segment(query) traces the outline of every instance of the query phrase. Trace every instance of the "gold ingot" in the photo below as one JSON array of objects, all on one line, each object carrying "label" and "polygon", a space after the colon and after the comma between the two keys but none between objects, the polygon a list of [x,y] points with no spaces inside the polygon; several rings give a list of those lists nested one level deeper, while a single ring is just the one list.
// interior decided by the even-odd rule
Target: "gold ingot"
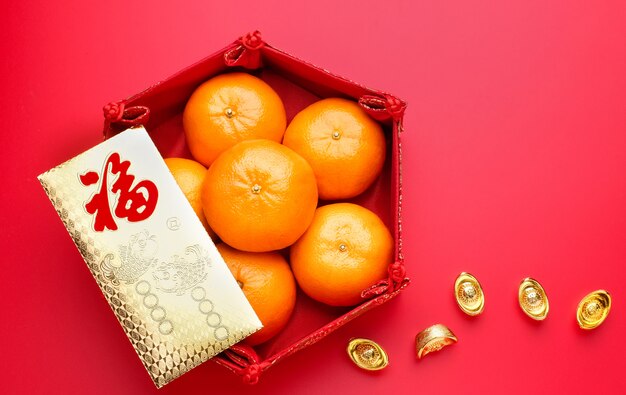
[{"label": "gold ingot", "polygon": [[451,330],[442,324],[436,324],[420,332],[416,337],[416,345],[417,357],[420,359],[428,353],[441,350],[444,347],[456,343],[458,340]]},{"label": "gold ingot", "polygon": [[454,288],[455,292],[455,297],[458,305],[462,311],[471,316],[475,316],[481,314],[484,309],[484,294],[481,286],[478,280],[472,275],[466,272],[462,272],[456,279]]},{"label": "gold ingot", "polygon": [[580,302],[577,309],[577,320],[580,328],[588,330],[593,329],[602,324],[610,312],[611,304],[611,298],[609,293],[604,290],[596,290],[585,296]]},{"label": "gold ingot", "polygon": [[388,364],[388,357],[386,353],[378,344],[371,340],[361,338],[357,338],[350,341],[347,348],[347,352],[352,361],[361,369],[372,371],[384,369]]},{"label": "gold ingot", "polygon": [[520,283],[518,297],[520,306],[527,315],[535,320],[539,320],[540,321],[545,319],[549,311],[549,304],[546,292],[539,282],[531,278],[526,278]]}]

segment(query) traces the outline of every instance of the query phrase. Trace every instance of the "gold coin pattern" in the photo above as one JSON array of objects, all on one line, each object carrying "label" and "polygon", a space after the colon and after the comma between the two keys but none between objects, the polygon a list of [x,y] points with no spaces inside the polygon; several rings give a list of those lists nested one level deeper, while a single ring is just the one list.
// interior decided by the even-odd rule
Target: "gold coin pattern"
[{"label": "gold coin pattern", "polygon": [[192,299],[198,303],[199,311],[206,316],[206,324],[213,329],[213,334],[216,339],[220,341],[227,339],[229,336],[229,330],[222,323],[222,319],[221,315],[213,310],[214,306],[213,302],[206,298],[206,290],[200,286],[193,288],[191,293]]},{"label": "gold coin pattern", "polygon": [[158,323],[158,329],[161,334],[168,335],[174,331],[174,327],[171,321],[166,319],[167,314],[165,309],[159,305],[158,296],[150,292],[152,286],[146,280],[141,280],[135,286],[135,290],[139,295],[143,296],[143,305],[150,310],[150,316],[152,320]]}]

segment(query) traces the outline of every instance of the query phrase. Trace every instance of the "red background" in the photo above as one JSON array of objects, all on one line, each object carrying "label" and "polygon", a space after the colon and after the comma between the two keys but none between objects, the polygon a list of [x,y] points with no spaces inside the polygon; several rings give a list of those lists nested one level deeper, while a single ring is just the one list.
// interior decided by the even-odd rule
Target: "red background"
[{"label": "red background", "polygon": [[[0,279],[0,393],[157,393],[35,178],[38,174],[100,142],[102,104],[135,93],[223,46],[247,31],[260,29],[270,44],[361,83],[394,93],[409,102],[404,135],[404,247],[412,286],[394,301],[363,316],[321,342],[271,369],[256,387],[244,387],[239,378],[211,363],[201,366],[159,391],[163,394],[238,392],[254,393],[411,392],[514,393],[566,391],[579,394],[585,387],[597,393],[622,393],[626,387],[622,359],[626,351],[625,269],[626,249],[626,4],[622,1],[449,1],[445,2],[367,1],[324,1],[299,5],[272,1],[238,2],[179,2],[175,4],[67,1],[8,1],[0,15],[2,60],[0,65],[2,129],[0,133],[2,253]],[[344,351],[349,337],[372,337],[388,351],[392,365],[377,374],[368,374],[352,366]],[[597,288],[605,288],[613,295],[613,312],[601,327],[588,333],[579,329],[574,318],[579,298]],[[468,318],[455,305],[451,287],[457,274],[464,270],[476,274],[486,291],[486,309],[482,317]],[[545,322],[535,323],[520,312],[516,299],[518,283],[525,276],[537,277],[550,295],[551,311]],[[460,343],[417,362],[414,355],[414,335],[420,330],[441,321],[456,332]]]}]

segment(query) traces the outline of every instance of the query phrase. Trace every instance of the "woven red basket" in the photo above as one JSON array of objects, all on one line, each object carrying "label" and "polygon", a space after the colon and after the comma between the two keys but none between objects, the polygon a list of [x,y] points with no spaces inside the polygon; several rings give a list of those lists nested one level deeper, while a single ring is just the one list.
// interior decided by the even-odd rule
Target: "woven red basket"
[{"label": "woven red basket", "polygon": [[296,306],[289,324],[277,337],[255,348],[242,344],[235,345],[212,360],[242,376],[244,381],[252,384],[257,382],[261,373],[276,363],[294,353],[315,343],[361,314],[394,298],[410,282],[406,276],[402,248],[402,197],[401,164],[402,158],[400,137],[406,103],[391,95],[365,87],[296,58],[269,45],[263,41],[259,32],[255,31],[240,38],[230,45],[163,81],[127,99],[107,104],[104,108],[104,139],[133,126],[144,125],[161,153],[165,157],[192,157],[186,145],[182,124],[182,111],[193,90],[203,82],[220,73],[244,70],[264,80],[276,90],[283,100],[289,121],[302,109],[321,98],[330,97],[342,97],[356,100],[370,116],[381,123],[386,134],[388,155],[381,175],[367,191],[350,201],[364,206],[377,213],[393,233],[395,242],[394,261],[389,264],[388,277],[362,292],[363,303],[351,308],[339,308],[323,305],[298,292]]}]

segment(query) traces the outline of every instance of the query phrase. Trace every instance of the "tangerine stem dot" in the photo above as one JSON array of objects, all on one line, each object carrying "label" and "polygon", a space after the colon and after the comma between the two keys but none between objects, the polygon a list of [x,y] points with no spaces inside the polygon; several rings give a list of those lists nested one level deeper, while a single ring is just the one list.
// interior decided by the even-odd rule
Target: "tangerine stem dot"
[{"label": "tangerine stem dot", "polygon": [[332,138],[336,140],[337,140],[341,137],[341,133],[338,131],[334,131],[332,134]]},{"label": "tangerine stem dot", "polygon": [[224,111],[225,115],[229,118],[232,118],[234,115],[234,111],[229,107],[227,107]]},{"label": "tangerine stem dot", "polygon": [[262,190],[260,189],[262,189],[260,185],[256,184],[254,184],[254,186],[252,188],[252,193],[257,194]]},{"label": "tangerine stem dot", "polygon": [[339,250],[341,251],[345,251],[347,248],[348,247],[344,244],[342,244],[339,246]]}]

